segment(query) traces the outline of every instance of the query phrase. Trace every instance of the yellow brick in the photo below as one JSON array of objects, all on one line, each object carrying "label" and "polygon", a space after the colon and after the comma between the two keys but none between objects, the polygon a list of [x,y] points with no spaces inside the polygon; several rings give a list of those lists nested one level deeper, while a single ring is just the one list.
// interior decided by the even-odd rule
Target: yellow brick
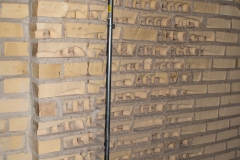
[{"label": "yellow brick", "polygon": [[237,157],[240,157],[240,150],[237,150]]},{"label": "yellow brick", "polygon": [[220,108],[219,111],[219,115],[220,117],[225,116],[227,116],[236,115],[240,113],[240,106],[236,106],[234,107]]},{"label": "yellow brick", "polygon": [[237,43],[238,38],[238,34],[236,33],[221,32],[216,32],[216,41],[220,42],[233,43]]},{"label": "yellow brick", "polygon": [[224,56],[225,52],[225,46],[220,46],[210,45],[208,46],[201,46],[201,51],[202,55],[219,55]]},{"label": "yellow brick", "polygon": [[193,145],[197,145],[206,143],[215,142],[215,140],[216,134],[212,134],[203,136],[197,137],[195,137],[193,138],[192,143]]},{"label": "yellow brick", "polygon": [[207,123],[207,131],[214,130],[222,129],[225,128],[229,127],[229,120],[227,119],[228,120],[223,120],[211,122]]},{"label": "yellow brick", "polygon": [[236,118],[231,118],[230,125],[231,126],[233,126],[240,125],[240,117],[234,117]]},{"label": "yellow brick", "polygon": [[236,79],[240,79],[240,70],[231,70],[233,71],[229,71],[228,74],[228,78],[226,79],[232,79],[232,80]]},{"label": "yellow brick", "polygon": [[19,118],[15,118],[9,119],[9,131],[23,131],[27,130],[28,125],[29,121],[29,117],[21,117]]},{"label": "yellow brick", "polygon": [[208,18],[207,21],[207,28],[223,28],[230,29],[231,24],[231,20],[227,19],[217,18]]},{"label": "yellow brick", "polygon": [[237,61],[237,68],[240,68],[240,57]]},{"label": "yellow brick", "polygon": [[231,159],[235,159],[235,151],[232,151],[230,152],[218,155],[215,156],[215,160],[224,160]]},{"label": "yellow brick", "polygon": [[210,84],[212,85],[208,85],[208,93],[225,93],[230,92],[230,84]]},{"label": "yellow brick", "polygon": [[39,103],[38,113],[37,113],[39,117],[42,117],[53,116],[57,114],[56,111],[57,113],[56,108],[56,104],[52,102],[47,102],[45,103]]},{"label": "yellow brick", "polygon": [[37,7],[32,8],[37,11],[36,15],[33,16],[51,17],[57,17],[62,18],[60,17],[71,18],[76,18],[87,19],[88,7],[86,4],[72,3],[67,2],[41,1],[37,1],[36,3]]},{"label": "yellow brick", "polygon": [[20,38],[24,36],[22,25],[17,23],[16,23],[0,22],[0,37],[8,38],[12,38],[17,37],[15,38]]},{"label": "yellow brick", "polygon": [[88,71],[89,75],[97,75],[95,76],[99,75],[97,76],[103,75],[103,68],[104,70],[103,66],[103,62],[90,62],[89,65]]},{"label": "yellow brick", "polygon": [[61,149],[61,144],[60,139],[52,139],[54,140],[39,141],[38,142],[38,148],[37,153],[40,154],[44,154],[52,152],[60,151]]},{"label": "yellow brick", "polygon": [[0,155],[0,160],[3,160],[3,156]]},{"label": "yellow brick", "polygon": [[87,72],[88,68],[88,63],[86,62],[82,62],[78,63],[77,62],[73,63],[65,63],[64,66],[64,77],[72,77],[83,76],[87,75],[88,71]]},{"label": "yellow brick", "polygon": [[227,96],[222,96],[221,99],[221,105],[232,104],[236,103],[240,103],[240,95],[231,95]]},{"label": "yellow brick", "polygon": [[232,19],[232,29],[240,29],[240,20],[234,19]]},{"label": "yellow brick", "polygon": [[220,14],[223,15],[236,16],[240,16],[240,12],[238,8],[239,7],[227,5],[220,5]]},{"label": "yellow brick", "polygon": [[194,12],[208,13],[215,14],[219,14],[219,4],[214,3],[200,2],[194,2]]},{"label": "yellow brick", "polygon": [[24,143],[23,140],[24,137],[22,136],[12,136],[8,137],[4,136],[5,137],[0,137],[0,150],[2,151],[13,150],[20,149],[24,148],[23,143]]},{"label": "yellow brick", "polygon": [[[84,38],[104,39],[108,38],[107,37],[107,29],[106,25],[89,24],[77,23],[66,23],[65,26],[65,37],[69,37]],[[113,31],[113,39],[119,39],[120,37],[121,28],[120,27],[116,27]]]},{"label": "yellow brick", "polygon": [[85,92],[85,82],[80,81],[78,82],[70,82],[54,83],[40,84],[38,87],[38,98],[56,97],[57,96],[65,96],[69,95],[84,94]]},{"label": "yellow brick", "polygon": [[2,3],[1,6],[2,4],[0,12],[0,18],[22,18],[27,17],[29,13],[28,12],[28,4],[24,4],[8,3]]},{"label": "yellow brick", "polygon": [[7,56],[28,56],[28,43],[26,42],[4,42],[4,55]]},{"label": "yellow brick", "polygon": [[0,120],[0,133],[2,133],[6,131],[6,120]]},{"label": "yellow brick", "polygon": [[240,139],[233,139],[235,140],[231,140],[227,142],[227,149],[233,148],[237,148],[240,147]]},{"label": "yellow brick", "polygon": [[157,33],[157,31],[156,30],[141,28],[124,28],[123,31],[124,29],[124,34],[123,39],[130,40],[141,40],[152,41],[156,41]]},{"label": "yellow brick", "polygon": [[226,49],[226,55],[229,56],[239,56],[240,54],[240,47],[236,46],[227,46]]},{"label": "yellow brick", "polygon": [[212,59],[187,59],[186,62],[186,69],[204,69],[211,68],[212,63]]},{"label": "yellow brick", "polygon": [[38,70],[38,72],[37,71],[37,70],[33,72],[36,74],[37,72],[38,74],[39,75],[33,75],[37,78],[47,79],[50,78],[59,78],[61,77],[62,69],[62,65],[60,64],[35,64],[38,66],[35,68],[34,66],[34,69],[39,69]]},{"label": "yellow brick", "polygon": [[225,150],[226,146],[226,143],[218,143],[220,144],[209,145],[211,146],[206,146],[205,149],[204,154],[208,154],[218,152]]},{"label": "yellow brick", "polygon": [[201,132],[205,132],[206,130],[206,124],[201,124],[197,125],[192,125],[184,127],[182,127],[182,133],[183,135],[188,134],[192,134]]},{"label": "yellow brick", "polygon": [[6,100],[0,100],[0,113],[18,112],[24,112],[28,111],[29,105],[29,100],[27,99],[8,99]]},{"label": "yellow brick", "polygon": [[196,112],[195,115],[195,120],[200,120],[213,119],[218,117],[218,110],[209,110],[211,111],[206,111]]},{"label": "yellow brick", "polygon": [[[189,31],[190,39],[188,39],[192,42],[197,42],[201,41],[199,42],[203,41],[201,42],[210,41],[208,42],[212,41],[213,42],[215,38],[215,33],[211,31]],[[196,38],[197,37],[199,38]]]},{"label": "yellow brick", "polygon": [[29,87],[30,83],[29,85],[30,79],[28,78],[15,78],[13,79],[5,79],[4,82],[4,93],[20,93],[29,92]]},{"label": "yellow brick", "polygon": [[24,61],[0,61],[0,75],[17,75],[28,74],[28,62]]},{"label": "yellow brick", "polygon": [[228,130],[221,132],[217,133],[217,138],[218,142],[220,140],[228,139],[234,137],[236,137],[238,134],[238,129],[231,129],[233,130]]},{"label": "yellow brick", "polygon": [[232,83],[231,91],[234,92],[239,92],[240,90],[240,82],[235,82],[237,83]]},{"label": "yellow brick", "polygon": [[225,80],[226,78],[226,71],[205,71],[207,72],[203,72],[203,81],[210,81]]},{"label": "yellow brick", "polygon": [[7,160],[18,160],[16,159],[23,160],[32,160],[31,153],[21,153],[17,154],[7,155]]},{"label": "yellow brick", "polygon": [[219,106],[220,100],[220,98],[218,97],[210,97],[212,98],[208,98],[196,99],[196,107],[208,107],[215,106]]},{"label": "yellow brick", "polygon": [[235,68],[236,64],[236,60],[234,59],[214,59],[213,62],[213,68]]},{"label": "yellow brick", "polygon": [[38,23],[34,25],[30,25],[30,37],[33,38],[42,38],[46,39],[57,38],[62,38],[62,24],[46,23]]}]

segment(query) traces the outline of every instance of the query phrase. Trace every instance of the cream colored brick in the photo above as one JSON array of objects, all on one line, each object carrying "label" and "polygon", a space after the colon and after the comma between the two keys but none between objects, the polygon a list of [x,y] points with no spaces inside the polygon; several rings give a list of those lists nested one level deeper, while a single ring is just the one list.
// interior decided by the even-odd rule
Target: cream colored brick
[{"label": "cream colored brick", "polygon": [[212,59],[186,59],[186,69],[204,69],[211,68],[212,64]]},{"label": "cream colored brick", "polygon": [[234,117],[236,118],[231,118],[230,121],[230,126],[233,126],[240,125],[240,117]]},{"label": "cream colored brick", "polygon": [[203,160],[214,160],[214,157],[207,157],[209,158],[200,159]]},{"label": "cream colored brick", "polygon": [[201,132],[205,132],[206,130],[206,124],[201,124],[197,125],[191,125],[183,127],[182,128],[182,133],[183,135],[188,134],[192,134]]},{"label": "cream colored brick", "polygon": [[201,51],[202,55],[207,55],[205,56],[210,55],[216,55],[221,56],[219,55],[223,56],[225,52],[225,46],[218,46],[211,45],[207,46],[201,46]]},{"label": "cream colored brick", "polygon": [[10,3],[2,3],[1,6],[0,14],[0,18],[23,18],[27,17],[29,13],[28,12],[28,4],[24,4]]},{"label": "cream colored brick", "polygon": [[199,94],[205,94],[207,90],[207,85],[190,85],[186,86],[182,86],[182,94],[184,95]]},{"label": "cream colored brick", "polygon": [[141,40],[152,41],[156,41],[157,33],[157,31],[152,29],[138,28],[125,28],[123,29],[124,33],[123,39],[128,40]]},{"label": "cream colored brick", "polygon": [[44,39],[55,38],[62,38],[62,24],[46,23],[38,23],[35,25],[33,25],[29,28],[31,28],[31,32],[30,34],[31,38],[35,38],[39,39],[44,38]]},{"label": "cream colored brick", "polygon": [[83,76],[87,75],[88,71],[87,72],[88,68],[88,63],[86,62],[82,62],[78,63],[77,62],[73,63],[65,63],[64,66],[64,77],[72,77]]},{"label": "cream colored brick", "polygon": [[203,72],[203,81],[210,81],[225,80],[226,78],[226,71],[205,71],[207,72]]},{"label": "cream colored brick", "polygon": [[88,6],[85,4],[73,3],[65,2],[41,1],[37,1],[36,3],[35,1],[37,7],[34,7],[33,10],[37,11],[35,15],[33,16],[48,17],[57,17],[62,18],[62,17],[66,18],[81,19],[87,19],[88,17]]},{"label": "cream colored brick", "polygon": [[33,70],[34,70],[33,72],[35,77],[37,78],[44,79],[57,78],[61,78],[62,68],[62,64],[33,64],[35,65]]},{"label": "cream colored brick", "polygon": [[226,143],[217,143],[219,144],[209,145],[211,146],[206,146],[205,149],[204,154],[208,154],[222,151],[226,149]]},{"label": "cream colored brick", "polygon": [[4,42],[4,55],[7,56],[28,56],[28,43],[26,42]]},{"label": "cream colored brick", "polygon": [[9,119],[9,131],[23,131],[27,130],[28,125],[29,121],[30,118],[28,117],[22,117],[18,118],[13,118]]},{"label": "cream colored brick", "polygon": [[213,68],[235,68],[236,64],[236,60],[234,59],[214,59],[213,62]]},{"label": "cream colored brick", "polygon": [[194,2],[194,12],[208,13],[213,14],[219,14],[219,4],[215,3],[199,2]]},{"label": "cream colored brick", "polygon": [[232,104],[236,103],[240,103],[240,95],[229,95],[225,96],[222,96],[221,99],[221,105]]},{"label": "cream colored brick", "polygon": [[196,99],[196,107],[208,107],[215,106],[219,106],[220,101],[220,97],[210,97],[212,98],[208,98]]},{"label": "cream colored brick", "polygon": [[238,138],[239,139],[235,139],[228,141],[227,142],[227,149],[233,148],[237,148],[240,147],[240,139]]},{"label": "cream colored brick", "polygon": [[22,38],[24,35],[22,25],[18,23],[12,23],[4,22],[0,22],[0,37],[7,38],[14,38],[14,37],[18,38]]},{"label": "cream colored brick", "polygon": [[65,96],[69,95],[84,94],[85,92],[85,82],[81,81],[77,82],[68,82],[54,83],[40,84],[38,87],[38,98],[56,97],[57,96]]},{"label": "cream colored brick", "polygon": [[28,74],[28,62],[24,61],[0,61],[0,75],[19,75]]},{"label": "cream colored brick", "polygon": [[237,68],[240,68],[240,57],[237,61]]},{"label": "cream colored brick", "polygon": [[233,130],[228,130],[221,132],[217,133],[217,138],[218,142],[220,140],[228,139],[234,137],[236,137],[238,134],[238,129],[231,129]]},{"label": "cream colored brick", "polygon": [[[106,39],[107,37],[107,29],[106,25],[89,24],[77,23],[66,23],[65,26],[65,37],[85,38],[103,39]],[[116,27],[113,31],[113,39],[119,39],[120,37],[121,28],[120,27]]]},{"label": "cream colored brick", "polygon": [[232,83],[231,90],[233,92],[239,92],[240,90],[240,82],[235,82],[237,83]]},{"label": "cream colored brick", "polygon": [[[65,57],[85,57],[86,55],[86,48],[87,44],[85,43],[64,43],[56,42],[52,42],[50,43],[38,43],[36,47],[37,49],[36,57],[42,58],[45,57]],[[90,46],[89,49],[90,51]]]},{"label": "cream colored brick", "polygon": [[215,33],[211,31],[189,31],[189,37],[190,35],[189,40],[191,42],[203,42],[207,41],[211,42],[209,41],[213,42],[215,38]]},{"label": "cream colored brick", "polygon": [[207,131],[216,130],[225,128],[229,127],[229,120],[227,119],[225,120],[223,120],[211,122],[207,123]]},{"label": "cream colored brick", "polygon": [[4,113],[17,112],[24,112],[28,111],[29,105],[29,100],[27,99],[9,99],[5,100],[0,100],[0,113]]},{"label": "cream colored brick", "polygon": [[39,117],[42,117],[53,116],[57,114],[56,111],[57,113],[56,108],[56,104],[52,102],[48,102],[44,103],[39,103],[38,108],[39,106],[38,111],[38,113],[37,113]]},{"label": "cream colored brick", "polygon": [[235,80],[236,79],[240,79],[240,70],[231,70],[233,71],[229,71],[228,74],[227,80],[228,79]]},{"label": "cream colored brick", "polygon": [[195,145],[203,144],[208,143],[215,142],[215,140],[216,134],[209,134],[211,135],[207,135],[198,137],[194,137],[192,140],[192,144]]},{"label": "cream colored brick", "polygon": [[237,157],[240,157],[240,150],[237,150]]},{"label": "cream colored brick", "polygon": [[235,151],[232,151],[230,152],[218,155],[215,156],[215,160],[228,160],[236,158],[235,157]]},{"label": "cream colored brick", "polygon": [[225,93],[230,92],[230,84],[224,84],[226,83],[222,84],[214,84],[208,85],[208,93]]},{"label": "cream colored brick", "polygon": [[230,29],[231,24],[231,20],[227,19],[217,18],[208,18],[207,21],[207,28],[223,28]]},{"label": "cream colored brick", "polygon": [[239,7],[227,5],[220,5],[220,13],[221,15],[236,16],[240,16],[240,12],[238,8]]},{"label": "cream colored brick", "polygon": [[225,116],[227,116],[236,115],[240,113],[240,106],[236,106],[234,107],[220,108],[219,111],[219,115],[220,117]]},{"label": "cream colored brick", "polygon": [[222,32],[216,32],[216,41],[220,42],[233,43],[237,43],[238,39],[238,34],[236,33]]},{"label": "cream colored brick", "polygon": [[18,160],[16,159],[23,160],[32,160],[32,156],[30,152],[28,153],[23,153],[15,154],[7,155],[7,160]]},{"label": "cream colored brick", "polygon": [[218,110],[209,110],[211,111],[207,110],[209,111],[205,111],[197,112],[195,114],[195,120],[200,120],[213,119],[218,117]]},{"label": "cream colored brick", "polygon": [[0,156],[0,160],[3,160],[3,156],[1,154]]},{"label": "cream colored brick", "polygon": [[0,150],[3,151],[12,150],[23,149],[24,147],[24,140],[23,142],[24,136],[7,136],[9,137],[3,136],[5,137],[0,137]]},{"label": "cream colored brick", "polygon": [[103,75],[103,68],[104,70],[103,62],[89,62],[89,66],[88,71],[89,75],[94,75],[98,76]]},{"label": "cream colored brick", "polygon": [[6,132],[6,120],[0,120],[0,133]]},{"label": "cream colored brick", "polygon": [[[139,12],[135,12],[126,10],[114,9],[113,13],[114,15],[114,17],[113,22],[118,23],[124,23],[131,24],[135,24],[137,19],[138,13]],[[108,11],[107,7],[104,8],[106,8],[104,12],[101,13],[101,20],[105,21],[107,19]]]},{"label": "cream colored brick", "polygon": [[29,92],[30,83],[30,79],[28,78],[15,78],[13,79],[5,79],[4,82],[4,93],[20,93]]},{"label": "cream colored brick", "polygon": [[240,29],[240,20],[234,19],[232,19],[232,29]]},{"label": "cream colored brick", "polygon": [[236,46],[227,46],[226,49],[226,55],[229,56],[239,56],[240,54],[240,47]]},{"label": "cream colored brick", "polygon": [[61,149],[61,143],[60,139],[51,139],[53,140],[39,141],[38,142],[37,153],[40,154],[44,154],[52,152],[60,151]]}]

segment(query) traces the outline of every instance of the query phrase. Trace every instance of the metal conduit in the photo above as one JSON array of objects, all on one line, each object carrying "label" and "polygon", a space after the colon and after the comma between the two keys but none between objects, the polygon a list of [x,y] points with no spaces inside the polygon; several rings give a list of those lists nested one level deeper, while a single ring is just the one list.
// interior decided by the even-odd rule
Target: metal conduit
[{"label": "metal conduit", "polygon": [[108,24],[107,43],[107,56],[106,81],[106,103],[105,122],[105,151],[104,158],[105,160],[109,160],[109,152],[110,134],[110,126],[111,100],[111,78],[112,60],[112,33],[115,26],[113,23],[113,0],[108,0]]}]

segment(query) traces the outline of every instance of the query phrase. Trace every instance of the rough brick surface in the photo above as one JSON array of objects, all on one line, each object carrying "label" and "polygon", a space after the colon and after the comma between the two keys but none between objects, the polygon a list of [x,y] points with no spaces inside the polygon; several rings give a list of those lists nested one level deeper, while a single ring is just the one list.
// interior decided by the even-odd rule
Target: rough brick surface
[{"label": "rough brick surface", "polygon": [[[191,160],[216,160],[239,159],[240,155],[239,143],[240,133],[240,39],[239,0],[214,1],[210,0],[114,0],[114,17],[113,21],[116,25],[113,34],[112,92],[111,97],[112,106],[111,113],[111,134],[110,145],[111,149],[110,160],[117,160],[129,159],[134,160],[178,160],[182,159]],[[56,0],[20,1],[7,0],[0,3],[0,160],[103,160],[103,154],[106,82],[106,48],[107,29],[106,24],[108,8],[106,0],[85,0],[63,1]]]}]

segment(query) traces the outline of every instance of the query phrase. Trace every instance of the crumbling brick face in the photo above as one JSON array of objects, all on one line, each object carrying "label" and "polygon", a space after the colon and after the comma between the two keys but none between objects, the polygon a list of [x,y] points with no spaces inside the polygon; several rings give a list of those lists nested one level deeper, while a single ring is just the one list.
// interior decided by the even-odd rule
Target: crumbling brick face
[{"label": "crumbling brick face", "polygon": [[[113,33],[112,92],[111,97],[112,106],[111,111],[111,138],[110,145],[111,149],[110,160],[132,159],[161,160],[197,159],[206,160],[240,159],[240,41],[240,9],[240,0],[221,1],[181,0],[114,0],[114,22],[116,26]],[[107,0],[75,1],[40,0],[15,2],[8,0],[0,3],[0,142],[0,160],[103,160],[104,136],[106,65],[107,11]]]}]

